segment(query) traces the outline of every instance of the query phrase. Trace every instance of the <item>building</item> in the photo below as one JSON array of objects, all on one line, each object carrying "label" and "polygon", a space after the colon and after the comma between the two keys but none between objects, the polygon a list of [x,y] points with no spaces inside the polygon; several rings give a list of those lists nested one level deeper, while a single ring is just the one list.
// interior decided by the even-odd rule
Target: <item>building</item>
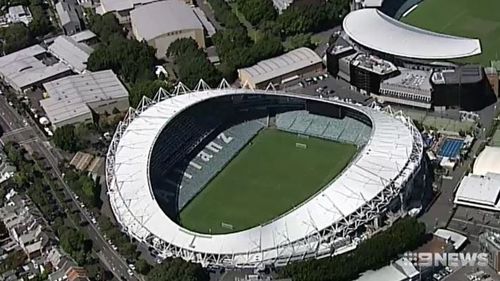
[{"label": "building", "polygon": [[[161,0],[101,0],[100,5],[96,9],[96,13],[103,15],[106,13],[110,12],[114,13],[120,24],[126,24],[130,23],[130,12],[134,9],[141,6],[156,2]],[[183,0],[186,4],[191,5],[193,4],[193,0]],[[177,1],[183,1],[181,0],[174,0]],[[171,1],[173,0],[166,0]]]},{"label": "building", "polygon": [[68,268],[68,269],[65,274],[68,281],[85,281],[89,280],[87,273],[85,269],[81,267],[71,266],[73,267]]},{"label": "building", "polygon": [[200,48],[205,48],[204,30],[202,24],[190,6],[179,0],[169,0],[167,1],[161,1],[138,7],[130,12],[132,31],[135,37],[139,41],[144,41],[156,49],[156,57],[161,59],[166,57],[167,50],[171,43],[180,38],[191,38],[195,40]]},{"label": "building", "polygon": [[77,33],[83,30],[83,11],[82,7],[78,4],[77,0],[60,0],[55,6],[59,18],[60,24],[62,29],[66,35],[72,35]]},{"label": "building", "polygon": [[495,232],[487,231],[479,235],[480,251],[488,254],[488,263],[496,272],[500,272],[500,234]]},{"label": "building", "polygon": [[89,72],[79,75],[70,76],[46,83],[43,86],[47,92],[48,98],[41,100],[40,104],[54,128],[60,127],[68,124],[89,123],[94,121],[94,114],[100,115],[107,113],[111,113],[116,110],[121,111],[125,111],[129,108],[128,93],[125,87],[111,70],[106,70],[95,72]]},{"label": "building", "polygon": [[35,86],[40,86],[44,83],[58,78],[66,76],[72,73],[71,69],[64,63],[55,57],[43,47],[39,45],[35,45],[30,47],[29,47],[7,55],[0,58],[0,77],[4,82],[15,90],[21,92]]},{"label": "building", "polygon": [[291,51],[280,56],[261,61],[254,65],[246,68],[238,69],[239,80],[241,85],[247,85],[252,88],[263,88],[267,87],[269,83],[280,85],[300,78],[305,75],[319,73],[323,71],[323,63],[321,58],[312,50],[308,48],[303,47]]},{"label": "building", "polygon": [[431,71],[414,70],[399,68],[400,74],[382,81],[380,85],[380,94],[378,95],[374,94],[378,101],[391,103],[402,104],[409,106],[427,109],[431,109],[432,95],[433,89],[430,83]]},{"label": "building", "polygon": [[473,174],[483,176],[489,173],[493,173],[500,174],[500,167],[498,164],[498,159],[500,159],[500,147],[486,146],[483,150],[477,157],[474,163],[473,168]]},{"label": "building", "polygon": [[478,65],[465,65],[454,68],[436,71],[432,74],[431,81],[434,89],[433,102],[435,106],[458,107],[468,111],[474,111],[482,108],[496,101],[495,96],[484,74],[483,68]]},{"label": "building", "polygon": [[484,69],[485,71],[486,76],[490,85],[490,86],[497,97],[498,97],[499,91],[499,76],[497,70],[493,67],[488,67]]},{"label": "building", "polygon": [[48,48],[51,53],[60,60],[67,64],[73,71],[77,73],[81,73],[85,71],[87,66],[87,62],[90,55],[93,51],[93,49],[84,43],[80,43],[71,37],[63,35],[57,37],[54,41]]},{"label": "building", "polygon": [[12,165],[10,164],[8,160],[7,155],[0,150],[0,184],[5,181],[12,177],[16,171],[16,168]]},{"label": "building", "polygon": [[360,277],[354,281],[378,281],[382,280],[387,281],[399,281],[418,280],[420,273],[417,269],[412,263],[412,262],[405,258],[400,258],[393,263],[376,270],[372,270],[362,273]]},{"label": "building", "polygon": [[7,23],[17,23],[21,22],[27,25],[32,21],[32,15],[28,7],[20,5],[16,5],[18,6],[13,6],[9,7],[8,12],[6,16],[7,19]]},{"label": "building", "polygon": [[397,75],[398,68],[392,63],[372,55],[369,55],[364,53],[360,53],[348,59],[349,66],[350,84],[357,88],[361,93],[368,94],[377,94],[380,90],[380,85],[383,80]]},{"label": "building", "polygon": [[[377,9],[373,8],[368,8],[353,11],[344,18],[343,25],[343,29],[349,38],[360,47],[379,54],[380,57],[393,59],[408,60],[413,61],[417,60],[422,63],[425,61],[430,62],[437,60],[447,60],[472,56],[481,53],[481,45],[479,40],[446,35],[432,32],[415,27],[401,22],[386,15]],[[379,0],[365,0],[364,3],[379,2],[383,2]]]},{"label": "building", "polygon": [[91,45],[97,42],[97,35],[90,30],[85,30],[78,33],[71,35],[71,38],[75,41],[79,43],[83,43],[87,45]]},{"label": "building", "polygon": [[30,259],[41,255],[48,244],[51,234],[47,232],[47,227],[42,215],[28,197],[19,195],[15,195],[8,199],[5,205],[0,210],[0,220],[2,221],[9,233],[10,238],[17,246],[21,248]]}]

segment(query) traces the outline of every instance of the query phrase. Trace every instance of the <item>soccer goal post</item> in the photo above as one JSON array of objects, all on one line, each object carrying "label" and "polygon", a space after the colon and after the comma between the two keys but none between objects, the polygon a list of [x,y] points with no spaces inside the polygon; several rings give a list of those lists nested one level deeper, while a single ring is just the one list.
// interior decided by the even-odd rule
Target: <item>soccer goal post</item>
[{"label": "soccer goal post", "polygon": [[303,143],[296,143],[296,147],[298,148],[305,149],[307,148],[307,145]]},{"label": "soccer goal post", "polygon": [[224,228],[231,230],[233,230],[233,228],[234,228],[232,224],[228,224],[228,223],[221,222],[221,227]]}]

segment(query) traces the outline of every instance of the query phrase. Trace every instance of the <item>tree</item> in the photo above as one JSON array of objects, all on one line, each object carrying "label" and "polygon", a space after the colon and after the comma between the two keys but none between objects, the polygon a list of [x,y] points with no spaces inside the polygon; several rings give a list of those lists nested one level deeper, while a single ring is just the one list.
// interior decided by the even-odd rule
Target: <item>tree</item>
[{"label": "tree", "polygon": [[205,53],[200,49],[198,47],[197,43],[191,38],[176,39],[169,47],[166,54],[173,57],[178,69],[178,75],[181,81],[190,88],[196,87],[195,86],[201,78],[208,84],[213,87],[218,85],[222,79],[222,75],[214,65],[210,63]]},{"label": "tree", "polygon": [[8,27],[0,29],[0,35],[3,39],[3,51],[7,54],[14,52],[27,47],[35,43],[35,42],[28,28],[22,23],[16,23],[8,26]]},{"label": "tree", "polygon": [[168,259],[161,264],[155,267],[151,270],[147,276],[148,281],[209,281],[209,274],[201,265],[188,262],[183,260],[179,258],[173,259]]},{"label": "tree", "polygon": [[29,6],[29,7],[33,17],[32,21],[29,23],[28,28],[32,36],[35,37],[43,36],[49,33],[54,29],[45,10],[40,4],[33,4]]},{"label": "tree", "polygon": [[264,21],[270,21],[275,19],[277,15],[277,11],[275,9],[271,0],[237,0],[238,9],[253,26],[257,25]]},{"label": "tree", "polygon": [[419,222],[414,218],[405,218],[395,223],[392,227],[385,231],[376,235],[370,239],[363,242],[353,251],[348,254],[317,260],[311,260],[289,264],[280,270],[281,277],[291,278],[298,281],[306,281],[310,280],[325,281],[329,280],[344,281],[353,280],[358,278],[360,273],[369,270],[375,270],[386,265],[401,254],[407,251],[413,250],[424,243],[426,238],[425,233],[425,225]]},{"label": "tree", "polygon": [[313,48],[315,46],[314,45],[311,40],[311,35],[312,34],[309,33],[305,34],[299,34],[291,36],[287,38],[287,42],[286,51],[290,51],[301,47]]},{"label": "tree", "polygon": [[158,62],[155,56],[156,50],[152,47],[147,45],[146,43],[127,39],[117,34],[112,34],[108,42],[100,45],[95,50],[89,57],[87,67],[90,71],[96,71],[100,70],[111,69],[117,74],[122,76],[127,83],[135,83],[139,81],[152,80],[155,78],[154,67]]},{"label": "tree", "polygon": [[171,89],[171,85],[164,81],[160,80],[154,80],[152,81],[141,81],[133,85],[129,92],[129,102],[132,107],[136,107],[139,103],[143,96],[151,98],[157,93],[160,88],[170,91]]},{"label": "tree", "polygon": [[66,125],[64,126],[56,129],[54,133],[53,140],[56,146],[62,149],[67,151],[74,152],[78,151],[80,148],[80,144],[79,140],[76,136],[75,131],[75,127],[72,125]]},{"label": "tree", "polygon": [[89,21],[90,29],[99,36],[100,40],[104,42],[108,42],[113,35],[123,35],[123,30],[118,21],[113,13],[107,13],[103,15],[94,14],[90,16]]},{"label": "tree", "polygon": [[147,261],[141,258],[139,258],[135,264],[137,270],[140,274],[147,275],[150,271],[152,267],[151,266]]}]

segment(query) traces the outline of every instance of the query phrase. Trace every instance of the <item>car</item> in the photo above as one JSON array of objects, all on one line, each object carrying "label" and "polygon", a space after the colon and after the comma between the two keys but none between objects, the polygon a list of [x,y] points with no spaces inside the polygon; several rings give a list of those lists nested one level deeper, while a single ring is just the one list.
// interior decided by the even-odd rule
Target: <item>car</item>
[{"label": "car", "polygon": [[303,82],[299,82],[298,85],[303,88],[304,87],[304,83]]},{"label": "car", "polygon": [[135,270],[135,268],[136,268],[134,264],[130,263],[129,265],[130,269]]},{"label": "car", "polygon": [[133,276],[134,275],[131,269],[128,269],[127,272],[130,276]]},{"label": "car", "polygon": [[323,80],[324,78],[322,75],[317,77],[319,80]]},{"label": "car", "polygon": [[324,77],[322,78],[328,78],[329,77],[328,73],[324,73],[322,76]]},{"label": "car", "polygon": [[316,81],[317,83],[318,79],[317,77],[313,77],[312,79],[315,83]]},{"label": "car", "polygon": [[9,101],[8,104],[11,106],[13,106],[13,103]]},{"label": "car", "polygon": [[116,251],[117,250],[119,249],[114,245],[111,245],[111,248]]}]

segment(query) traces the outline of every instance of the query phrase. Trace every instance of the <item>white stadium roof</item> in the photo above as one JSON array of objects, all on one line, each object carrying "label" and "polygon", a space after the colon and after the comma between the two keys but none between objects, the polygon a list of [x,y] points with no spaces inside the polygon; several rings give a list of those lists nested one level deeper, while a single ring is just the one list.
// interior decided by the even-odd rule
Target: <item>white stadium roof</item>
[{"label": "white stadium roof", "polygon": [[[153,244],[164,253],[203,263],[210,259],[209,263],[239,265],[244,264],[258,264],[264,261],[276,260],[280,258],[313,255],[330,254],[333,241],[326,243],[320,231],[332,230],[334,224],[347,222],[352,226],[359,226],[366,222],[368,203],[371,211],[377,213],[373,208],[382,208],[379,202],[396,198],[399,191],[418,169],[422,155],[422,141],[417,130],[402,116],[364,107],[332,101],[327,101],[351,108],[368,116],[372,121],[373,125],[371,138],[346,170],[314,197],[273,221],[247,230],[229,234],[211,235],[195,233],[180,226],[164,213],[155,199],[151,189],[149,177],[149,160],[153,145],[160,132],[171,119],[188,107],[213,97],[236,94],[277,94],[258,90],[230,89],[220,89],[188,93],[165,99],[155,98],[157,102],[145,104],[142,109],[130,114],[117,129],[108,153],[106,172],[110,202],[117,219],[128,233],[141,241]],[[297,96],[284,93],[278,93],[283,96]],[[352,219],[356,215],[360,215],[363,219]],[[313,97],[301,98],[320,100]]]},{"label": "white stadium roof", "polygon": [[367,8],[354,11],[348,14],[343,21],[343,29],[350,38],[357,43],[371,49],[385,53],[403,57],[419,59],[436,59],[441,60],[459,58],[481,54],[480,40],[457,37],[428,31],[403,23],[388,16],[376,9],[372,8]]},{"label": "white stadium roof", "polygon": [[500,166],[498,160],[500,157],[500,147],[486,146],[483,151],[479,154],[474,163],[473,168],[473,173],[476,175],[485,175],[488,173],[493,173],[500,174]]}]

